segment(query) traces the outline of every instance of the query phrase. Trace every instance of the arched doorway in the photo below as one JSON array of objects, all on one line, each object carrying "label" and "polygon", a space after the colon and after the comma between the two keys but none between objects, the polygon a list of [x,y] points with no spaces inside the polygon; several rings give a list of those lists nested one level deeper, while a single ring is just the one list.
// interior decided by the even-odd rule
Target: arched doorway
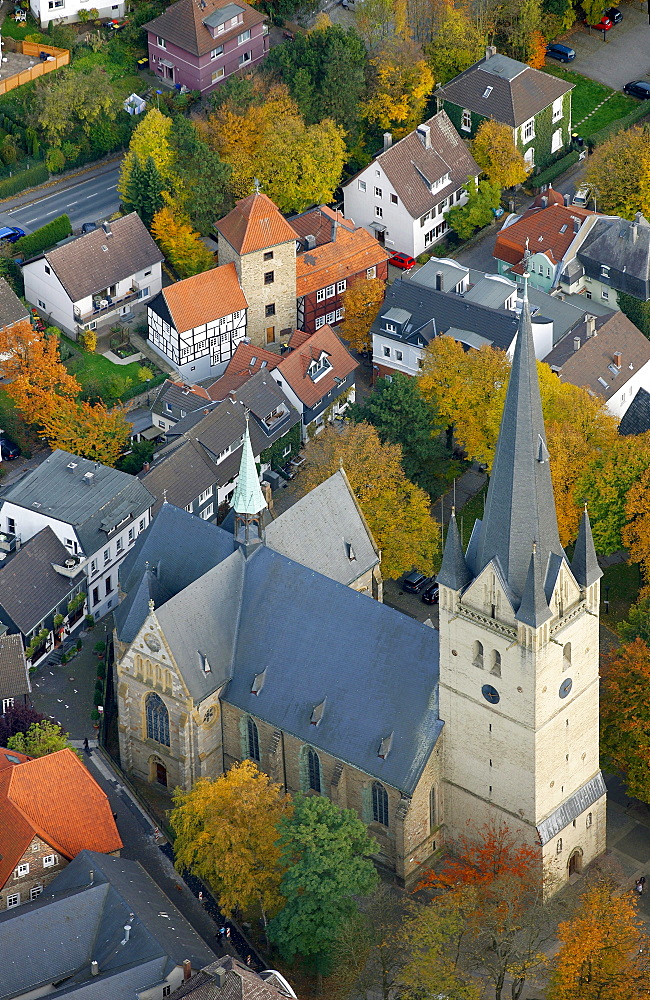
[{"label": "arched doorway", "polygon": [[578,874],[582,872],[582,859],[583,857],[581,848],[576,848],[569,858],[568,867],[568,874],[570,878],[574,874]]},{"label": "arched doorway", "polygon": [[151,783],[157,783],[167,788],[168,781],[167,778],[167,770],[162,760],[158,757],[151,757],[149,762],[150,768],[149,779]]}]

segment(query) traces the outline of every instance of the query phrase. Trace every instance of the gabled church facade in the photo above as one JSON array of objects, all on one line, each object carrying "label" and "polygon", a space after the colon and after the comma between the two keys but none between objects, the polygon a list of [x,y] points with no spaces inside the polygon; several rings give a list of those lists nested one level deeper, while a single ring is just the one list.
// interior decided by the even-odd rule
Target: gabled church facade
[{"label": "gabled church facade", "polygon": [[486,820],[502,823],[539,850],[540,868],[556,888],[605,849],[605,789],[598,762],[598,624],[600,572],[585,511],[571,565],[559,543],[528,304],[525,298],[484,519],[477,522],[466,554],[452,517],[440,573],[440,632],[381,604],[379,554],[341,471],[269,525],[247,434],[233,506],[232,533],[165,504],[125,562],[120,581],[124,597],[115,614],[121,766],[142,779],[187,789],[201,776],[217,776],[242,759],[251,758],[290,793],[323,794],[358,813],[379,845],[377,859],[407,883],[439,847],[477,831]]}]

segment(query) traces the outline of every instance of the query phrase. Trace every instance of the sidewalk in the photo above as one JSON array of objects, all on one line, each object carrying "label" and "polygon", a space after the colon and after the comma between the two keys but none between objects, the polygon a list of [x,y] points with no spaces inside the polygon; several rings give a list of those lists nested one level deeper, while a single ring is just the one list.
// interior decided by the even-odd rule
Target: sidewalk
[{"label": "sidewalk", "polygon": [[450,489],[432,505],[432,513],[437,522],[446,525],[450,522],[452,508],[455,506],[456,512],[460,512],[465,505],[485,484],[488,478],[486,473],[478,463],[474,462],[471,467],[457,479]]},{"label": "sidewalk", "polygon": [[121,153],[109,159],[103,160],[99,163],[90,164],[63,174],[57,179],[50,178],[50,180],[4,200],[0,200],[0,209],[4,212],[27,205],[34,201],[38,200],[42,197],[42,193],[46,187],[51,194],[71,188],[81,180],[86,179],[89,174],[100,176],[106,173],[113,171],[120,162],[123,154]]}]

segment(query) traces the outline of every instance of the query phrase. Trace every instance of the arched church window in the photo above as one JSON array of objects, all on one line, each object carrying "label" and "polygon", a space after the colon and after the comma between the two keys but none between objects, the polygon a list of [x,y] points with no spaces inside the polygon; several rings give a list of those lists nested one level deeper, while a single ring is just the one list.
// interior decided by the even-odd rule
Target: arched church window
[{"label": "arched church window", "polygon": [[567,642],[564,646],[563,651],[563,669],[566,670],[571,667],[572,651],[571,642]]},{"label": "arched church window", "polygon": [[252,761],[260,762],[259,737],[258,728],[254,720],[249,717],[247,721],[247,732],[248,756]]},{"label": "arched church window", "polygon": [[429,800],[430,816],[430,831],[436,828],[437,822],[436,793],[436,787],[432,785],[430,792]]},{"label": "arched church window", "polygon": [[491,656],[491,662],[490,673],[498,677],[501,677],[501,655],[498,651],[493,649]]},{"label": "arched church window", "polygon": [[145,704],[146,712],[146,719],[147,737],[156,741],[166,746],[170,746],[169,725],[169,716],[167,708],[161,698],[157,694],[153,693],[147,696]]},{"label": "arched church window", "polygon": [[483,669],[483,656],[484,652],[482,643],[476,639],[473,646],[473,664],[477,667]]},{"label": "arched church window", "polygon": [[373,816],[374,821],[387,827],[389,825],[388,802],[388,796],[386,790],[382,784],[378,782],[374,782],[372,786]]},{"label": "arched church window", "polygon": [[317,752],[310,748],[307,754],[309,788],[321,794],[321,765],[319,756]]}]

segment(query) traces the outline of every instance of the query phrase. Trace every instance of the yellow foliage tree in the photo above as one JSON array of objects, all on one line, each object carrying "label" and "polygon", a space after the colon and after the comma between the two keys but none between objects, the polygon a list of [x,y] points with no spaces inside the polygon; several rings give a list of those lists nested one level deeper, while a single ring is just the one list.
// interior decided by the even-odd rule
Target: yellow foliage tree
[{"label": "yellow foliage tree", "polygon": [[351,349],[357,351],[369,351],[372,346],[370,334],[370,328],[384,299],[385,287],[385,282],[378,278],[370,279],[364,278],[356,281],[348,287],[343,297],[344,314],[345,318],[342,328],[343,335],[348,342]]},{"label": "yellow foliage tree", "polygon": [[166,204],[157,212],[152,221],[151,232],[168,261],[182,279],[206,271],[215,265],[214,256],[202,242],[199,233],[192,229],[188,219]]},{"label": "yellow foliage tree", "polygon": [[650,130],[646,127],[636,126],[613,135],[599,146],[590,159],[585,179],[597,192],[599,209],[631,220],[638,210],[647,216],[650,212]]},{"label": "yellow foliage tree", "polygon": [[3,378],[11,379],[21,372],[30,357],[30,350],[33,343],[42,339],[41,334],[34,329],[29,321],[22,321],[11,326],[0,329],[0,369]]},{"label": "yellow foliage tree", "polygon": [[174,795],[170,823],[176,835],[175,844],[176,865],[179,869],[186,868],[207,881],[217,893],[222,910],[229,915],[237,908],[245,911],[259,903],[264,921],[280,909],[282,902],[279,886],[283,873],[277,841],[279,820],[291,812],[290,798],[249,760],[245,760],[217,779],[200,778],[189,792],[177,791]]},{"label": "yellow foliage tree", "polygon": [[119,408],[109,410],[101,403],[75,402],[64,399],[49,414],[42,419],[41,425],[51,447],[59,448],[112,467],[125,449],[132,429],[125,417],[125,411]]},{"label": "yellow foliage tree", "polygon": [[174,155],[170,140],[172,129],[172,119],[162,114],[159,109],[153,108],[144,117],[133,132],[129,145],[129,149],[123,159],[117,189],[122,198],[127,198],[129,180],[134,158],[143,164],[151,157],[167,191],[172,191],[175,182],[174,165]]},{"label": "yellow foliage tree", "polygon": [[398,38],[385,46],[377,57],[371,61],[375,76],[372,97],[360,107],[360,115],[372,127],[391,130],[397,138],[403,137],[422,121],[427,100],[434,86],[434,77],[419,48],[415,43]]},{"label": "yellow foliage tree", "polygon": [[440,529],[431,516],[429,498],[425,491],[408,480],[403,472],[400,445],[382,444],[375,428],[366,423],[346,425],[342,432],[329,427],[316,437],[309,446],[310,460],[302,479],[302,489],[307,492],[343,467],[355,496],[382,553],[382,570],[385,576],[394,578],[415,566],[428,573],[436,572],[440,561]]},{"label": "yellow foliage tree", "polygon": [[435,81],[444,84],[476,62],[484,54],[485,37],[476,24],[474,16],[465,7],[455,4],[450,0],[442,0],[434,6],[434,29],[431,41],[424,47]]},{"label": "yellow foliage tree", "polygon": [[511,128],[497,121],[485,119],[481,124],[471,145],[472,155],[492,183],[496,183],[502,188],[512,187],[523,182],[532,167],[525,162],[523,156],[515,145]]},{"label": "yellow foliage tree", "polygon": [[34,424],[43,429],[47,420],[63,402],[74,400],[81,390],[80,384],[67,370],[60,360],[58,339],[39,336],[30,340],[21,356],[15,355],[4,363],[13,371],[13,377],[6,387],[7,394],[11,397],[23,416],[27,423]]},{"label": "yellow foliage tree", "polygon": [[631,562],[635,562],[640,565],[644,583],[642,590],[642,596],[650,596],[650,469],[646,469],[638,480],[628,491],[626,501],[626,514],[628,522],[623,529],[622,534],[623,541],[629,550]]}]

